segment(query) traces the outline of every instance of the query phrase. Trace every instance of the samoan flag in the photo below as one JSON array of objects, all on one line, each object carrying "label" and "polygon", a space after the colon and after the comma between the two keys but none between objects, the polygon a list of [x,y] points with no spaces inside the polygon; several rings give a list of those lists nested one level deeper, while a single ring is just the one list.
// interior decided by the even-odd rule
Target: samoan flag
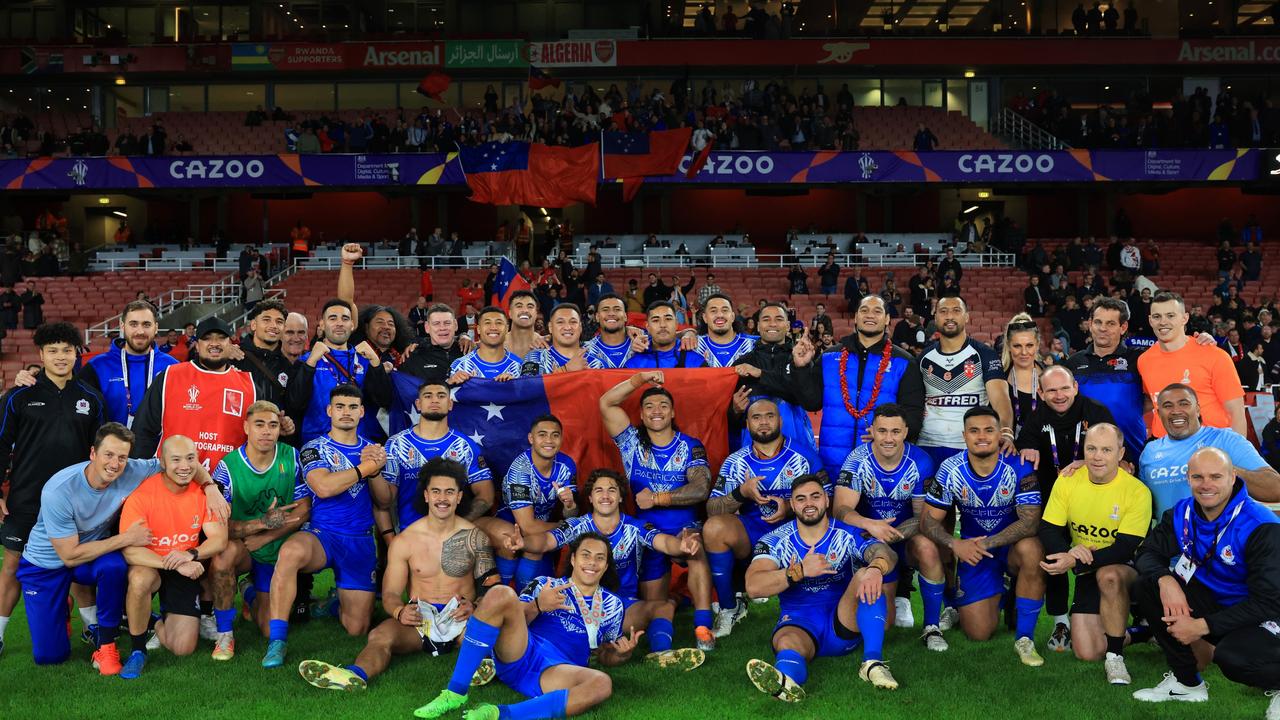
[{"label": "samoan flag", "polygon": [[518,205],[561,208],[579,202],[595,203],[600,163],[598,142],[576,147],[557,147],[519,141],[485,143],[475,147],[460,147],[458,157],[474,202],[495,205]]},{"label": "samoan flag", "polygon": [[616,178],[622,181],[624,202],[630,202],[637,193],[646,176],[661,176],[675,174],[690,140],[692,130],[686,127],[674,130],[661,130],[650,132],[604,132],[601,143],[603,175],[608,178]]},{"label": "samoan flag", "polygon": [[[563,452],[572,457],[579,469],[579,481],[584,482],[591,470],[603,467],[624,470],[615,444],[604,429],[598,405],[599,397],[612,387],[635,374],[634,370],[583,370],[500,382],[474,378],[451,390],[454,404],[448,420],[450,429],[468,437],[482,448],[483,454],[499,483],[515,457],[529,447],[527,436],[533,420],[543,414],[555,415],[563,424]],[[732,368],[664,370],[665,386],[675,398],[676,422],[680,430],[704,443],[713,475],[729,452],[727,410],[738,379]],[[395,371],[396,402],[391,413],[392,426],[409,427],[418,420],[412,409],[419,379]],[[625,406],[634,421],[638,421],[640,391],[635,391]]]},{"label": "samoan flag", "polygon": [[515,291],[532,289],[529,282],[519,273],[518,269],[510,259],[504,256],[500,259],[497,273],[493,285],[493,296],[487,300],[490,304],[499,306],[505,311],[508,307],[510,297]]}]

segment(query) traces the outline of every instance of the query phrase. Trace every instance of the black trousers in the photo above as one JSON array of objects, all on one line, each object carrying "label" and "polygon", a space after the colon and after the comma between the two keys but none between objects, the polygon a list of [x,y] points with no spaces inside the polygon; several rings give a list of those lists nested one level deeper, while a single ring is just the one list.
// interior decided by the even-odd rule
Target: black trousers
[{"label": "black trousers", "polygon": [[[1267,690],[1280,690],[1280,624],[1280,617],[1272,623],[1253,625],[1238,629],[1221,636],[1209,635],[1203,639],[1215,646],[1214,661],[1227,678],[1238,683]],[[1198,671],[1192,647],[1183,644],[1171,636],[1161,618],[1164,614],[1157,581],[1141,579],[1134,585],[1134,596],[1144,615],[1148,618],[1153,635],[1163,651],[1170,669],[1180,678],[1192,676]],[[1189,584],[1183,582],[1183,589],[1194,618],[1202,618],[1222,608],[1210,589],[1193,578]]]}]

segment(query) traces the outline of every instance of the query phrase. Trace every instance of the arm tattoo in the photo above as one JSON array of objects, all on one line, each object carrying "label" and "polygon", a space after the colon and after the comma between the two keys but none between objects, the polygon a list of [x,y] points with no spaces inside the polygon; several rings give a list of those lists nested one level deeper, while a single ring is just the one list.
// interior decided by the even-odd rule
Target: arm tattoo
[{"label": "arm tattoo", "polygon": [[487,514],[491,507],[491,503],[483,498],[475,497],[472,502],[470,510],[465,517],[466,520],[472,521]]},{"label": "arm tattoo", "polygon": [[487,561],[489,567],[493,566],[492,552],[485,534],[477,528],[468,528],[457,532],[443,543],[441,555],[441,570],[450,577],[463,577],[470,573],[479,573],[481,565]]},{"label": "arm tattoo", "polygon": [[954,542],[954,534],[947,531],[940,520],[934,518],[930,512],[926,509],[925,514],[920,524],[920,532],[939,546],[943,548],[950,548]]},{"label": "arm tattoo", "polygon": [[688,469],[686,473],[687,483],[683,486],[671,491],[671,504],[677,506],[697,505],[706,501],[710,492],[711,484],[710,469],[704,466],[697,466]]},{"label": "arm tattoo", "polygon": [[864,560],[865,564],[869,565],[877,559],[882,558],[888,561],[891,567],[897,563],[897,555],[888,545],[879,542],[875,542],[867,548],[864,554]]},{"label": "arm tattoo", "polygon": [[989,549],[1013,544],[1027,537],[1033,536],[1037,531],[1042,512],[1042,507],[1033,505],[1016,505],[1018,520],[995,535],[987,539],[985,546]]},{"label": "arm tattoo", "polygon": [[708,499],[706,507],[708,516],[724,514],[730,514],[738,511],[744,505],[728,495],[713,497]]},{"label": "arm tattoo", "polygon": [[908,539],[913,536],[921,532],[921,520],[925,511],[923,500],[912,499],[913,516],[896,527],[904,535],[904,539]]}]

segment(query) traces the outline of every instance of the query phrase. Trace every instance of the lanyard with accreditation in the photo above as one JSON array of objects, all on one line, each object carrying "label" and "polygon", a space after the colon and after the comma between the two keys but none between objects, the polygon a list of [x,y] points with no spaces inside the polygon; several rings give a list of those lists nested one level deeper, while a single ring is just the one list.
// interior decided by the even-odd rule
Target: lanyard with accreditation
[{"label": "lanyard with accreditation", "polygon": [[1195,557],[1195,547],[1194,518],[1192,508],[1193,503],[1188,503],[1184,513],[1184,522],[1180,544],[1182,553],[1173,567],[1173,572],[1185,583],[1189,583],[1199,566],[1207,566],[1213,559],[1217,551],[1217,547],[1231,524],[1244,507],[1244,503],[1239,503],[1233,512],[1214,539],[1213,543],[1199,559]]}]

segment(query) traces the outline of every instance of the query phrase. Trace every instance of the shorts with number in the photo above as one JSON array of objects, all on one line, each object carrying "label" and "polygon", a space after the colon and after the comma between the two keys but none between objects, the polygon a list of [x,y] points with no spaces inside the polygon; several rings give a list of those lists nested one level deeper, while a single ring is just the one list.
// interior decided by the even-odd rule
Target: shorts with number
[{"label": "shorts with number", "polygon": [[544,694],[540,682],[542,674],[551,667],[573,663],[568,659],[552,644],[544,641],[531,633],[527,636],[527,646],[521,657],[513,662],[508,663],[495,658],[496,677],[513,690],[528,697],[535,697]]},{"label": "shorts with number", "polygon": [[[659,579],[670,573],[673,558],[654,549],[647,548],[642,552],[641,566],[639,576],[639,582],[645,582]],[[695,522],[684,526],[658,527],[660,532],[674,536],[678,536],[683,530],[688,529],[696,530],[700,529],[700,524]],[[685,561],[678,558],[673,560],[684,567]]]},{"label": "shorts with number", "polygon": [[774,634],[786,627],[795,627],[805,632],[813,640],[815,648],[815,656],[830,657],[848,655],[862,644],[861,634],[843,626],[838,617],[836,605],[804,607],[798,612],[793,610],[783,613],[775,627]]},{"label": "shorts with number", "polygon": [[197,617],[201,615],[199,600],[202,589],[200,582],[187,577],[174,570],[162,570],[158,571],[160,576],[160,608],[163,613],[191,617]]},{"label": "shorts with number", "polygon": [[375,591],[375,574],[377,562],[376,542],[372,534],[348,535],[311,527],[304,530],[315,536],[321,544],[326,556],[325,567],[333,569],[336,587],[341,590],[350,590],[370,592]]},{"label": "shorts with number", "polygon": [[272,577],[274,573],[275,568],[274,564],[263,563],[251,558],[251,562],[250,575],[255,591],[259,593],[270,593]]},{"label": "shorts with number", "polygon": [[25,548],[29,535],[37,520],[39,515],[29,514],[9,513],[0,526],[0,543],[4,548],[20,554]]},{"label": "shorts with number", "polygon": [[954,606],[959,607],[978,602],[991,597],[1002,595],[1005,589],[1004,579],[1009,573],[1008,558],[1009,546],[989,550],[993,557],[983,557],[975,567],[960,561],[957,565],[957,586]]}]

